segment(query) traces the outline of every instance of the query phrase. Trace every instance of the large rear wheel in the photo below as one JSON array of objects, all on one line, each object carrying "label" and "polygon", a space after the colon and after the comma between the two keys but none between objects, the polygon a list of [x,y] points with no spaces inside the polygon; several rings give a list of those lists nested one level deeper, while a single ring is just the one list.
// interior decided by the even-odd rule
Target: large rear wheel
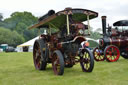
[{"label": "large rear wheel", "polygon": [[120,52],[118,48],[117,47],[113,45],[110,45],[106,47],[104,51],[104,55],[107,61],[109,62],[113,62],[118,60],[120,56]]},{"label": "large rear wheel", "polygon": [[52,59],[52,63],[53,69],[55,75],[63,75],[64,71],[64,61],[62,53],[58,50],[57,50],[55,51],[54,51]]},{"label": "large rear wheel", "polygon": [[102,50],[100,50],[97,46],[93,51],[93,55],[95,60],[98,61],[104,61],[105,59],[104,55],[103,54]]},{"label": "large rear wheel", "polygon": [[34,65],[37,70],[45,70],[46,68],[47,63],[44,57],[46,55],[44,54],[42,53],[46,53],[44,49],[42,52],[41,48],[42,46],[40,45],[45,43],[40,43],[40,41],[38,39],[36,42],[35,40],[33,51],[33,57]]},{"label": "large rear wheel", "polygon": [[83,49],[80,55],[80,64],[83,71],[84,72],[92,72],[92,71],[94,67],[94,59],[93,55],[89,49],[85,48],[86,49]]}]

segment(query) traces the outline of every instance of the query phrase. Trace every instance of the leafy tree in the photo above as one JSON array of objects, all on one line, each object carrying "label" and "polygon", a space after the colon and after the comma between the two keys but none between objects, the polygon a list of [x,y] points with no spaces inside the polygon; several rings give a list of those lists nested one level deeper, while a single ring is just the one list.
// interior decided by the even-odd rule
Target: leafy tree
[{"label": "leafy tree", "polygon": [[90,35],[91,33],[90,38],[97,39],[101,38],[102,37],[99,32],[95,32],[91,31]]},{"label": "leafy tree", "polygon": [[[8,18],[3,21],[5,23],[2,23],[1,22],[0,27],[1,25],[2,24],[2,28],[3,27],[7,28],[13,31],[16,31],[23,36],[24,36],[25,40],[26,41],[31,39],[37,36],[37,33],[32,31],[33,30],[28,30],[28,27],[33,24],[37,23],[38,19],[38,18],[32,15],[32,13],[28,12],[15,12],[10,15],[12,16]],[[34,31],[36,31],[35,29]],[[28,32],[29,31],[31,32]],[[27,34],[28,33],[30,34]],[[27,36],[28,35],[30,36]]]},{"label": "leafy tree", "polygon": [[23,35],[24,34],[23,31],[24,33],[24,29],[25,31],[28,26],[24,23],[23,22],[19,22],[16,26],[15,30],[19,33]]},{"label": "leafy tree", "polygon": [[15,46],[24,42],[24,38],[15,31],[12,31],[6,28],[4,28],[0,27],[0,44],[7,44],[13,46]]},{"label": "leafy tree", "polygon": [[[90,29],[90,34],[89,38],[96,39],[98,39],[102,37],[100,33],[101,29],[99,28],[96,30],[94,32],[92,26]],[[88,34],[88,30],[86,30],[85,33]]]}]

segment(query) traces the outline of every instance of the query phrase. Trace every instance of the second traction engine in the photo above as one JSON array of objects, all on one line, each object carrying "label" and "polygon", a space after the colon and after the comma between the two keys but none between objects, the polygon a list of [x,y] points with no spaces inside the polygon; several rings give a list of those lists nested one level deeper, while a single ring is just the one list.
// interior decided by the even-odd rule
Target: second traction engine
[{"label": "second traction engine", "polygon": [[102,26],[103,34],[103,38],[100,38],[99,41],[99,46],[94,49],[93,51],[94,57],[96,61],[103,61],[105,59],[110,62],[113,62],[118,60],[120,56],[120,55],[125,58],[128,59],[128,30],[120,30],[118,29],[119,27],[128,26],[128,22],[127,20],[123,20],[116,22],[113,24],[115,27],[116,28],[109,27],[111,26],[107,27],[106,26],[106,16],[102,16]]}]

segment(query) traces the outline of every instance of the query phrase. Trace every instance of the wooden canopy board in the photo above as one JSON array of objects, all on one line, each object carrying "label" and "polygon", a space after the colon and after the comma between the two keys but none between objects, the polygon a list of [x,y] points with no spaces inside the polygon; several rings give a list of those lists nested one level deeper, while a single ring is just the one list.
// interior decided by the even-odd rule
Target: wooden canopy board
[{"label": "wooden canopy board", "polygon": [[49,26],[53,28],[59,28],[59,29],[66,24],[66,15],[71,14],[72,14],[72,17],[74,21],[83,22],[83,21],[87,21],[87,15],[89,15],[89,19],[92,19],[98,17],[98,13],[90,10],[84,9],[72,9],[68,10],[63,10],[56,13],[50,16],[45,19],[44,19],[36,24],[28,28],[31,29],[36,28]]}]

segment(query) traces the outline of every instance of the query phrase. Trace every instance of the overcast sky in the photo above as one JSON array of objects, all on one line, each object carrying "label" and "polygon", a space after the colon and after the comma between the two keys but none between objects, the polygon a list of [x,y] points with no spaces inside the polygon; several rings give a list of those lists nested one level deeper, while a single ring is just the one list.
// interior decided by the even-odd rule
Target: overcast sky
[{"label": "overcast sky", "polygon": [[128,0],[1,0],[0,9],[0,13],[2,13],[4,17],[5,18],[9,17],[11,13],[15,12],[16,11],[22,12],[25,11],[31,12],[32,14],[38,17],[48,12],[48,10],[53,9],[57,12],[58,11],[62,10],[67,7],[78,8],[80,8],[92,10],[98,12],[99,14],[98,18],[91,20],[91,22],[90,23],[93,28],[98,28],[100,27],[101,29],[101,16],[106,15],[107,17],[107,24],[108,22],[111,26],[112,24],[112,23],[118,20],[128,19]]}]

